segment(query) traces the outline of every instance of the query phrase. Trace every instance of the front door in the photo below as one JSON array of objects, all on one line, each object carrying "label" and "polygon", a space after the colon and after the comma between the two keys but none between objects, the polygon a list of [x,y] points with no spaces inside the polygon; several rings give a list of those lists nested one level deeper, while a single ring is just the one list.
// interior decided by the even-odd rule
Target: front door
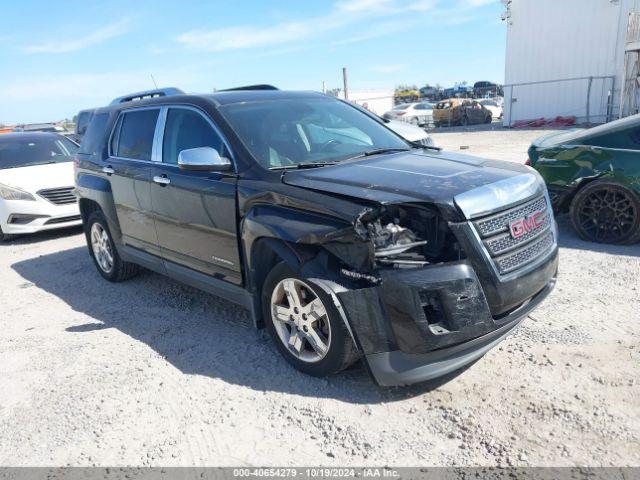
[{"label": "front door", "polygon": [[237,236],[236,175],[230,172],[210,172],[181,170],[177,165],[178,154],[183,150],[208,146],[214,148],[223,156],[231,156],[229,151],[217,129],[206,114],[194,108],[175,106],[163,112],[165,123],[161,146],[161,162],[157,162],[154,167],[151,195],[159,245],[164,259],[234,283],[241,284],[239,252]]},{"label": "front door", "polygon": [[107,175],[110,182],[117,215],[124,243],[151,253],[157,253],[157,235],[152,213],[151,194],[152,154],[156,125],[161,108],[142,108],[122,112],[118,120],[111,139],[110,154],[103,170]]}]

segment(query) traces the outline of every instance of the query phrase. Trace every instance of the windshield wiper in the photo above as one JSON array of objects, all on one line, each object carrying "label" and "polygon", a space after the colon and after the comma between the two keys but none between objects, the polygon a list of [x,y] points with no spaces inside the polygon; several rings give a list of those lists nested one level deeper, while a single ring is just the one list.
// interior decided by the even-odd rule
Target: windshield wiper
[{"label": "windshield wiper", "polygon": [[316,168],[321,167],[335,165],[339,163],[338,161],[326,161],[324,162],[311,162],[289,165],[271,167],[270,170],[293,169]]},{"label": "windshield wiper", "polygon": [[418,149],[426,149],[438,151],[441,151],[442,149],[443,148],[431,145],[425,145],[421,143],[417,142],[410,142],[413,148]]},{"label": "windshield wiper", "polygon": [[406,148],[401,148],[393,147],[391,148],[380,148],[364,152],[363,156],[370,156],[379,154],[390,153],[406,151],[410,150]]},{"label": "windshield wiper", "polygon": [[351,160],[380,154],[400,152],[409,151],[411,150],[407,148],[389,147],[391,148],[380,148],[372,150],[367,151],[361,154],[349,158],[346,160]]}]

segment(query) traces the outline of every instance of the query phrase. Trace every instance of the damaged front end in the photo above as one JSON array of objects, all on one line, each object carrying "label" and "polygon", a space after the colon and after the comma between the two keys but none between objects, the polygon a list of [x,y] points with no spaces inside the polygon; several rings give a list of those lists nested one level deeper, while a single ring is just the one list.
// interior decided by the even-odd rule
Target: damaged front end
[{"label": "damaged front end", "polygon": [[[473,259],[468,257],[469,240],[462,232],[466,222],[456,224],[443,219],[437,208],[428,205],[412,204],[387,205],[365,209],[354,221],[352,231],[345,229],[322,246],[337,258],[337,271],[342,279],[323,284],[324,289],[331,288],[345,315],[345,319],[377,382],[383,385],[409,384],[440,376],[478,358],[510,332],[553,288],[557,259],[522,280],[521,291],[533,289],[534,293],[506,312],[497,314],[485,294],[485,286],[491,289],[485,266],[472,248]],[[504,286],[517,292],[516,282]]]}]

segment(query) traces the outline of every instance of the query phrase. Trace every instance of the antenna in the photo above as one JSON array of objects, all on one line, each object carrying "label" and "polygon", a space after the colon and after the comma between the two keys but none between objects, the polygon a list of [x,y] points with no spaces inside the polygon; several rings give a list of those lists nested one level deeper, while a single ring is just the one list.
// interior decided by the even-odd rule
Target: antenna
[{"label": "antenna", "polygon": [[154,88],[157,89],[158,89],[158,87],[154,77],[153,74],[150,74],[150,76],[154,85]]}]

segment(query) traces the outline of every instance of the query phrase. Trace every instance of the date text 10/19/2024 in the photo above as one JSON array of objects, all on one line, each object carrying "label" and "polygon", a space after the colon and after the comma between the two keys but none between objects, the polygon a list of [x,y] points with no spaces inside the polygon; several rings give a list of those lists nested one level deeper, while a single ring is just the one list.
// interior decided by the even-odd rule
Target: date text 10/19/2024
[{"label": "date text 10/19/2024", "polygon": [[400,475],[396,470],[388,468],[367,468],[311,467],[299,468],[290,467],[286,468],[233,468],[233,477],[255,477],[278,478],[378,478],[398,478]]}]

